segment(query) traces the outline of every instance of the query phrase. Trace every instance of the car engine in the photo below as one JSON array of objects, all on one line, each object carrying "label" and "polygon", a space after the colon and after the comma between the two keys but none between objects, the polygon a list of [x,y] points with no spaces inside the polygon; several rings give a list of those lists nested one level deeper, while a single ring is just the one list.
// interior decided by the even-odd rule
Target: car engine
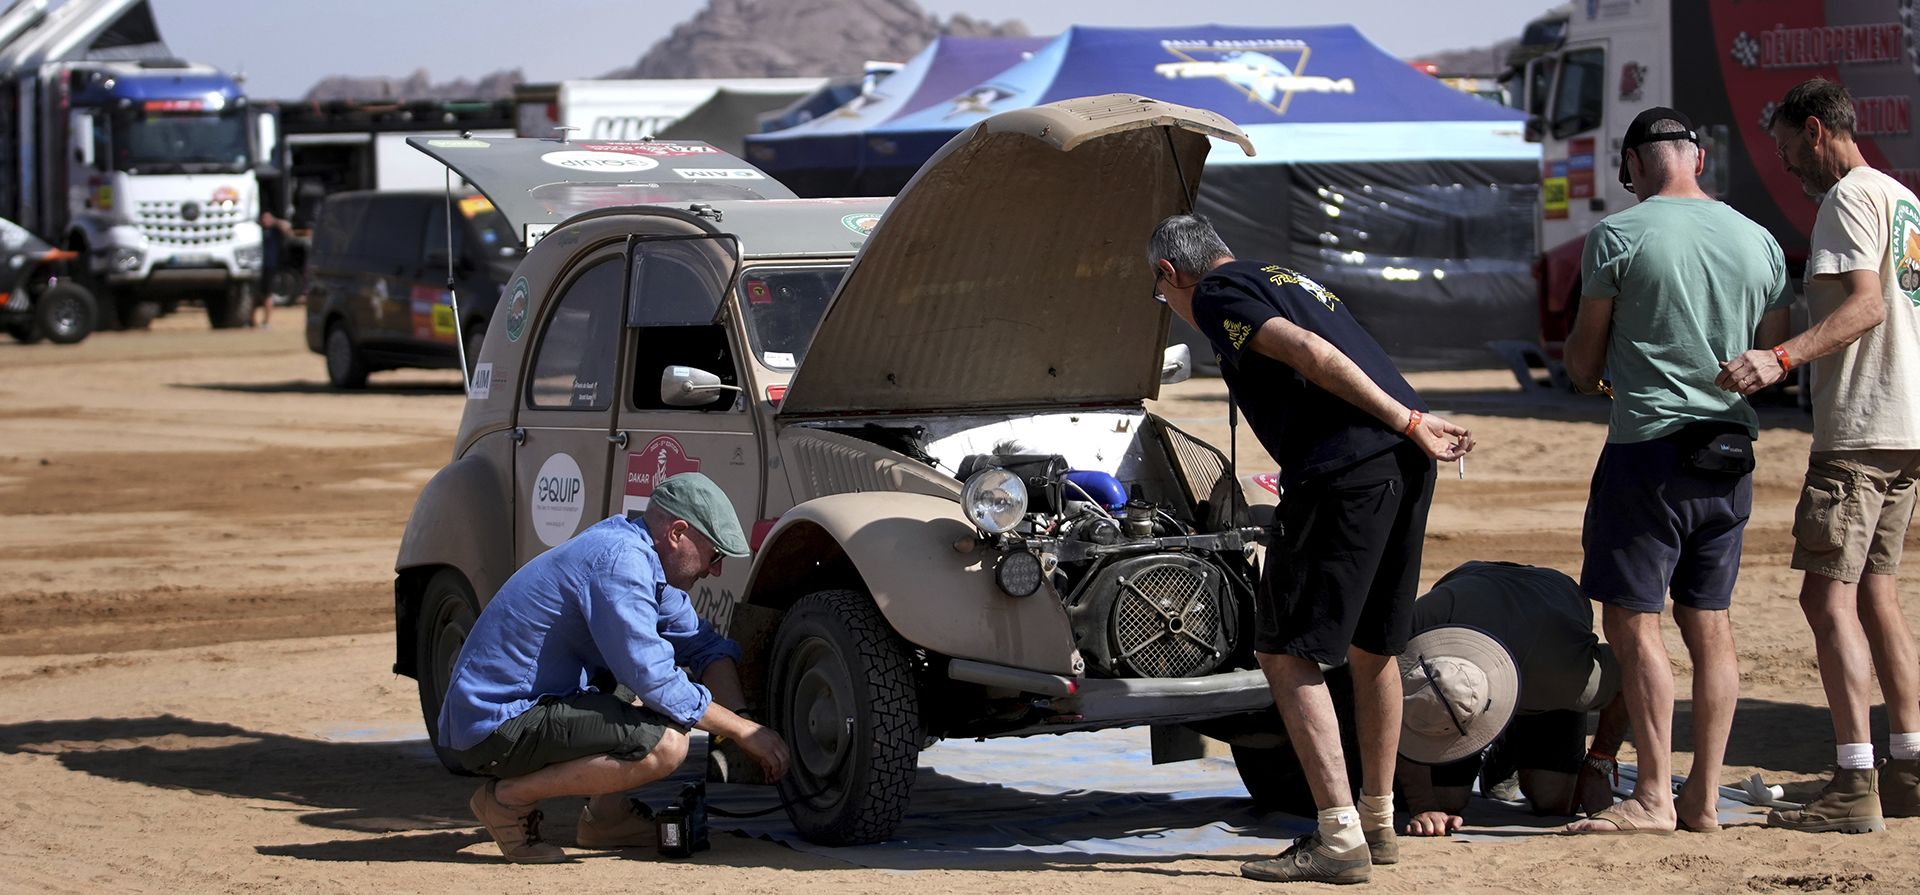
[{"label": "car engine", "polygon": [[1024,515],[1016,524],[988,539],[1001,554],[997,576],[1003,590],[1018,597],[1036,592],[1043,576],[1063,601],[1089,674],[1106,677],[1173,678],[1207,675],[1225,667],[1244,646],[1251,623],[1253,584],[1252,545],[1265,533],[1257,527],[1198,532],[1179,503],[1150,501],[1140,483],[1128,488],[1107,472],[1071,470],[1063,456],[1040,454],[976,454],[961,462],[958,478],[970,482],[982,471],[1002,470],[1002,488],[1012,490],[1011,477],[1026,494]]}]

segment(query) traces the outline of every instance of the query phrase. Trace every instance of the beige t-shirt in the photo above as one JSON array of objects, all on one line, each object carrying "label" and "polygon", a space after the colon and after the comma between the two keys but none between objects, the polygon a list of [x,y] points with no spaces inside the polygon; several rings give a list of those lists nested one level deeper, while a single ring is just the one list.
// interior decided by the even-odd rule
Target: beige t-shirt
[{"label": "beige t-shirt", "polygon": [[1896,180],[1869,166],[1854,167],[1823,198],[1811,237],[1806,283],[1811,318],[1817,323],[1835,311],[1847,296],[1839,278],[1821,276],[1857,270],[1877,271],[1887,311],[1884,322],[1841,351],[1813,361],[1814,450],[1920,449],[1920,199]]}]

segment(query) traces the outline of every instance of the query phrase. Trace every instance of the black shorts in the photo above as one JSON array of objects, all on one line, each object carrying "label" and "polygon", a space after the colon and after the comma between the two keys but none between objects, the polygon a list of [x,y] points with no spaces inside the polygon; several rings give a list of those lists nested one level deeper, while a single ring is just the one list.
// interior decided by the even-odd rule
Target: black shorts
[{"label": "black shorts", "polygon": [[1507,727],[1488,749],[1460,761],[1433,767],[1432,778],[1434,786],[1469,787],[1477,777],[1483,777],[1483,788],[1489,788],[1515,771],[1534,770],[1574,774],[1580,770],[1585,756],[1587,712],[1576,710],[1554,710],[1543,712],[1516,714]]},{"label": "black shorts", "polygon": [[1677,604],[1713,611],[1728,609],[1737,578],[1743,538],[1752,503],[1752,475],[1733,476],[1698,471],[1685,464],[1685,437],[1678,434],[1642,442],[1605,444],[1595,468],[1582,534],[1584,553],[1580,586],[1592,600],[1638,612],[1662,612],[1669,591]]},{"label": "black shorts", "polygon": [[1412,634],[1412,606],[1418,584],[1426,522],[1435,479],[1435,463],[1409,441],[1347,468],[1289,487],[1279,509],[1283,531],[1270,550],[1255,604],[1254,650],[1262,653],[1291,655],[1331,665],[1345,660],[1350,646],[1384,657],[1401,654]]},{"label": "black shorts", "polygon": [[472,772],[501,779],[521,776],[548,766],[583,757],[602,755],[635,762],[647,757],[673,723],[653,710],[633,704],[634,694],[623,686],[611,693],[589,690],[563,696],[550,696],[511,719],[474,747],[456,753],[462,765]]}]

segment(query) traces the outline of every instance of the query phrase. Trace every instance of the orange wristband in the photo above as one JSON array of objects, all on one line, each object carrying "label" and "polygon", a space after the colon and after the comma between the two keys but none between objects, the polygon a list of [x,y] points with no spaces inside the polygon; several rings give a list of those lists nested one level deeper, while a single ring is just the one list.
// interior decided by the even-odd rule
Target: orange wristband
[{"label": "orange wristband", "polygon": [[1407,425],[1403,430],[1403,436],[1411,437],[1422,421],[1425,415],[1420,411],[1413,410]]},{"label": "orange wristband", "polygon": [[1792,363],[1788,353],[1783,346],[1774,346],[1771,350],[1775,356],[1783,372],[1788,371],[1792,368]]}]

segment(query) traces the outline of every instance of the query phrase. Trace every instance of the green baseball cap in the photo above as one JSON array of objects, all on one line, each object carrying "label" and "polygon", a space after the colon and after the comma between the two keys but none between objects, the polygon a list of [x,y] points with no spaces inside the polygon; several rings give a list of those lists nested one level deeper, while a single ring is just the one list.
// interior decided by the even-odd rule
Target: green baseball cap
[{"label": "green baseball cap", "polygon": [[724,557],[738,558],[749,556],[750,549],[729,499],[711,479],[697,472],[685,472],[670,477],[655,486],[650,504],[686,522],[711,540]]}]

